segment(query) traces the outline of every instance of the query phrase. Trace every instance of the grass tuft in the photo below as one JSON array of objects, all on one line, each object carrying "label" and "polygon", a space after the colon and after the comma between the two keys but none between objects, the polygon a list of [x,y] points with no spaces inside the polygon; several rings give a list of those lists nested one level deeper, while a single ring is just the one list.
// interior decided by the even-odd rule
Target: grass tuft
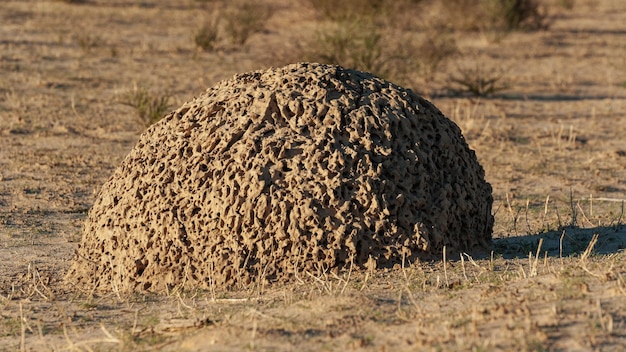
[{"label": "grass tuft", "polygon": [[[349,68],[370,72],[385,79],[400,83],[408,81],[415,76],[420,76],[426,80],[431,79],[438,68],[458,51],[452,36],[442,35],[425,36],[413,33],[405,34],[399,34],[392,29],[386,28],[366,18],[357,19],[335,22],[329,24],[318,32],[314,41],[303,49],[306,60],[338,65]],[[397,35],[403,35],[405,40],[394,40]]]},{"label": "grass tuft", "polygon": [[81,34],[76,37],[76,41],[81,48],[84,53],[89,53],[92,49],[103,46],[103,41],[101,37],[97,35],[93,36],[88,34]]},{"label": "grass tuft", "polygon": [[219,22],[218,17],[214,17],[207,20],[204,24],[196,33],[194,39],[196,46],[205,51],[213,51],[217,43],[219,31]]},{"label": "grass tuft", "polygon": [[467,94],[479,97],[489,96],[509,88],[509,84],[504,78],[503,70],[488,68],[477,65],[473,67],[458,68],[458,75],[452,75],[449,79],[448,89],[453,93],[461,95]]},{"label": "grass tuft", "polygon": [[167,93],[154,93],[144,87],[135,85],[132,90],[130,90],[124,94],[121,103],[133,107],[137,110],[137,115],[144,126],[149,126],[159,121],[163,117],[170,107],[170,95]]},{"label": "grass tuft", "polygon": [[448,26],[457,30],[468,31],[503,31],[526,30],[534,30],[547,29],[549,26],[546,13],[542,6],[535,0],[452,0],[440,2]]},{"label": "grass tuft", "polygon": [[271,9],[265,4],[253,2],[244,2],[235,5],[229,9],[227,9],[224,15],[226,33],[232,41],[233,44],[240,45],[244,45],[251,35],[264,29],[265,22],[271,15]]}]

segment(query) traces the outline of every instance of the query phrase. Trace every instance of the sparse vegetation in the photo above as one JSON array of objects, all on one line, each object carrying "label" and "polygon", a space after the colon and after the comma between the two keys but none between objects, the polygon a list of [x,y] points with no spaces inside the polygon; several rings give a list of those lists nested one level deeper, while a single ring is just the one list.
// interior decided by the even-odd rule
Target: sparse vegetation
[{"label": "sparse vegetation", "polygon": [[232,7],[226,8],[224,15],[225,27],[225,31],[234,44],[240,45],[244,45],[251,35],[262,30],[266,21],[271,16],[271,10],[266,4],[254,2],[235,2]]},{"label": "sparse vegetation", "polygon": [[[64,299],[50,308],[67,322],[60,328],[40,317],[46,312],[35,308],[46,301],[50,288],[37,279],[16,282],[18,290],[13,300],[4,300],[5,315],[0,326],[6,327],[6,336],[35,344],[53,334],[65,334],[57,348],[83,346],[94,348],[115,348],[125,351],[185,343],[192,346],[210,341],[230,349],[276,347],[278,343],[290,343],[293,335],[316,336],[315,340],[307,340],[308,347],[344,341],[340,336],[347,336],[349,344],[363,348],[391,345],[411,351],[416,346],[438,346],[444,349],[454,349],[459,342],[450,336],[463,335],[465,346],[483,346],[487,351],[496,344],[501,348],[512,349],[522,346],[534,346],[534,350],[546,348],[551,342],[545,330],[594,326],[594,346],[612,346],[613,332],[618,328],[619,308],[609,306],[608,302],[620,302],[625,295],[623,253],[606,256],[595,254],[598,236],[586,237],[586,249],[575,256],[554,255],[554,240],[548,240],[515,249],[505,248],[508,257],[515,256],[521,259],[506,259],[492,255],[485,258],[476,258],[466,254],[437,263],[409,263],[390,270],[325,272],[317,276],[306,272],[295,282],[276,286],[264,291],[225,292],[218,298],[206,292],[186,292],[175,289],[163,295],[144,298],[79,295],[71,299],[82,309],[76,310]],[[402,339],[377,327],[391,322]],[[86,338],[81,326],[97,324],[101,327]],[[498,337],[487,341],[477,332],[487,328]],[[500,239],[499,244],[504,247],[514,244],[515,239]],[[577,343],[590,342],[584,334],[573,338]],[[460,299],[473,301],[472,305],[453,304]],[[282,332],[268,339],[266,333],[274,330]],[[581,316],[580,309],[589,310],[594,314]],[[89,316],[99,313],[100,318],[94,322]],[[23,303],[16,303],[20,297],[30,297]],[[112,310],[121,314],[102,314]]]},{"label": "sparse vegetation", "polygon": [[352,21],[356,19],[371,18],[385,10],[385,8],[389,6],[391,1],[387,0],[353,0],[339,1],[341,2],[330,0],[308,0],[308,2],[322,17],[335,21]]},{"label": "sparse vegetation", "polygon": [[548,25],[546,21],[546,15],[543,11],[537,0],[491,0],[489,6],[489,17],[494,29],[509,30],[528,29],[532,30],[541,29],[546,29]]},{"label": "sparse vegetation", "polygon": [[[431,2],[425,6],[438,6],[443,10],[446,26],[458,30],[531,30],[547,28],[547,16],[544,7],[536,0],[439,0]],[[309,4],[324,18],[334,21],[340,21],[353,20],[357,18],[375,18],[379,21],[384,22],[385,18],[398,16],[400,12],[407,11],[409,12],[424,8],[425,1],[421,0],[368,0],[364,1],[352,0],[338,2],[330,0],[308,0]]]},{"label": "sparse vegetation", "polygon": [[488,96],[509,88],[509,85],[504,77],[504,71],[487,67],[477,65],[473,67],[458,68],[458,75],[452,75],[449,79],[449,90],[455,94],[470,94],[474,96],[481,97]]},{"label": "sparse vegetation", "polygon": [[422,35],[410,33],[402,33],[391,28],[387,28],[366,17],[362,17],[358,19],[333,22],[317,33],[315,40],[304,48],[304,55],[307,60],[333,64],[374,73],[379,76],[397,82],[409,82],[412,76],[417,75],[427,80],[431,79],[434,72],[457,52],[456,44],[452,38],[444,34]]},{"label": "sparse vegetation", "polygon": [[211,51],[214,49],[218,39],[219,27],[219,23],[217,15],[216,17],[207,20],[201,28],[197,32],[194,38],[195,44],[200,48],[205,51]]},{"label": "sparse vegetation", "polygon": [[102,40],[101,36],[82,33],[76,37],[76,40],[79,45],[83,51],[85,53],[91,52],[90,51],[94,48],[102,46]]},{"label": "sparse vegetation", "polygon": [[[316,48],[337,29],[339,19],[299,7],[302,2],[281,0],[275,23],[290,27],[269,28],[271,40],[258,44],[249,36],[242,51],[229,37],[222,17],[214,48],[198,54],[194,40],[204,20],[192,21],[200,4],[232,6],[225,0],[197,0],[190,6],[151,1],[144,7],[130,1],[117,1],[113,7],[102,1],[89,1],[89,6],[69,5],[72,0],[58,0],[67,3],[7,1],[0,6],[0,34],[6,38],[0,68],[0,133],[2,137],[0,191],[0,350],[176,350],[204,348],[219,350],[395,350],[485,351],[622,350],[626,342],[626,251],[624,217],[626,154],[623,144],[625,68],[612,66],[623,61],[626,53],[621,42],[625,13],[613,10],[619,1],[536,1],[539,18],[547,13],[538,5],[548,4],[551,17],[543,17],[541,28],[559,20],[558,32],[515,34],[499,42],[485,41],[484,32],[518,30],[476,17],[486,0],[415,1],[415,5],[441,7],[412,17],[411,28],[374,24],[370,34],[358,34],[353,50],[369,50],[368,59],[392,77],[403,56],[417,75],[432,59],[435,77],[414,87],[434,90],[427,98],[462,128],[466,140],[475,151],[494,190],[495,236],[494,252],[412,263],[381,270],[355,268],[350,272],[299,273],[292,283],[252,287],[244,291],[190,292],[175,288],[160,295],[122,296],[79,291],[62,279],[80,236],[82,224],[97,192],[135,142],[139,131],[127,118],[148,101],[173,100],[159,89],[176,86],[176,92],[189,98],[221,79],[264,66],[259,57],[266,52],[285,50],[279,43],[320,32]],[[140,94],[127,82],[149,79],[164,86],[151,85]],[[516,68],[493,82],[496,89],[489,89],[490,76],[501,73],[493,67]],[[477,84],[456,69],[470,71],[482,66],[487,71],[467,74],[487,81]],[[425,37],[442,47],[442,55],[432,55]],[[532,20],[516,21],[522,30],[533,29]],[[436,94],[452,87],[464,96]],[[368,35],[381,49],[363,45]],[[130,89],[113,98],[119,86]],[[95,36],[107,27],[106,39]],[[348,61],[361,54],[344,53]],[[124,99],[132,109],[114,103]],[[477,97],[471,90],[487,94],[488,98]],[[190,64],[190,55],[203,56]],[[289,31],[294,37],[276,38]],[[452,76],[467,83],[449,81]],[[219,50],[231,44],[234,50]]]},{"label": "sparse vegetation", "polygon": [[432,79],[433,75],[442,65],[453,57],[458,51],[458,50],[455,40],[449,35],[433,32],[426,35],[415,51],[408,56],[409,59],[416,60],[419,66],[419,72],[429,81]]},{"label": "sparse vegetation", "polygon": [[460,30],[497,31],[528,30],[546,29],[548,27],[547,16],[544,10],[536,0],[453,0],[440,2],[444,11],[447,25],[453,29]]},{"label": "sparse vegetation", "polygon": [[[431,81],[434,72],[457,52],[457,47],[451,31],[479,31],[505,32],[522,29],[547,29],[545,10],[534,0],[482,0],[477,2],[472,0],[458,0],[437,2],[443,13],[446,24],[442,26],[434,25],[434,30],[425,30],[421,33],[412,33],[396,25],[398,11],[412,13],[416,16],[422,12],[425,6],[423,1],[404,1],[400,4],[382,0],[368,0],[366,5],[356,1],[349,1],[338,3],[327,0],[309,0],[309,4],[324,18],[330,20],[329,24],[318,32],[315,42],[306,48],[305,55],[308,59],[350,67],[375,73],[385,78],[401,82],[407,82],[407,74],[416,76],[425,81]],[[497,75],[481,70],[462,70],[459,77],[452,77],[450,81],[460,85],[471,94],[479,96],[489,95],[506,88],[502,81],[501,72]],[[422,26],[432,25],[431,21],[426,21]]]},{"label": "sparse vegetation", "polygon": [[311,61],[317,61],[325,63],[336,64],[348,67],[355,68],[375,73],[382,76],[386,75],[391,67],[390,57],[386,54],[383,54],[383,49],[381,40],[383,35],[381,30],[377,27],[359,22],[347,21],[343,21],[338,23],[330,29],[319,33],[318,32],[316,46],[312,48],[308,48]]},{"label": "sparse vegetation", "polygon": [[170,95],[167,93],[155,93],[142,86],[135,85],[132,90],[130,90],[123,95],[121,103],[133,107],[137,110],[137,115],[143,125],[148,126],[159,121],[170,108]]}]

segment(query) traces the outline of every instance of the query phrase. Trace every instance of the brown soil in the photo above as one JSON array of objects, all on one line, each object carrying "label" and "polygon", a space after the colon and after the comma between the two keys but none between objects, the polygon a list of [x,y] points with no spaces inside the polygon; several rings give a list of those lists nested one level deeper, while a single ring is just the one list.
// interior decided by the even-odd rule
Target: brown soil
[{"label": "brown soil", "polygon": [[[62,282],[81,236],[83,223],[98,191],[130,151],[145,128],[133,108],[121,103],[134,86],[148,86],[154,94],[169,92],[176,107],[233,74],[298,60],[294,43],[319,24],[319,16],[303,2],[272,0],[272,13],[265,31],[254,34],[242,48],[222,43],[215,53],[196,50],[193,38],[211,2],[182,1],[144,1],[140,3],[121,1],[74,3],[62,1],[4,1],[0,9],[0,271],[0,349],[189,350],[398,350],[621,350],[626,348],[626,233],[622,200],[626,199],[626,88],[625,5],[622,0],[576,1],[573,10],[564,10],[559,1],[549,2],[552,23],[547,31],[511,33],[502,37],[478,33],[458,34],[456,39],[460,52],[427,83],[418,77],[404,83],[423,95],[460,126],[494,189],[495,238],[492,256],[414,263],[378,271],[350,269],[337,273],[305,271],[288,285],[255,284],[242,292],[171,290],[164,295],[95,295]],[[507,89],[482,99],[449,94],[450,79],[466,66],[502,70]]]}]

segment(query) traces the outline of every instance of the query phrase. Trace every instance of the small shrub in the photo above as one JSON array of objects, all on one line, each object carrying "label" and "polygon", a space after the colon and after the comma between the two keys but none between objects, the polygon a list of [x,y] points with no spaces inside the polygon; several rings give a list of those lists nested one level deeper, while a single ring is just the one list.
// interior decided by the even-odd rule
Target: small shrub
[{"label": "small shrub", "polygon": [[529,30],[546,29],[548,26],[546,14],[536,0],[448,0],[441,2],[442,9],[448,26],[458,30],[504,31],[521,30]]},{"label": "small shrub", "polygon": [[199,29],[194,38],[195,44],[200,48],[205,51],[210,51],[214,50],[216,44],[218,39],[218,27],[219,21],[216,17],[209,20]]},{"label": "small shrub", "polygon": [[450,77],[448,81],[454,85],[448,88],[453,94],[468,94],[480,97],[488,96],[506,89],[510,86],[507,83],[503,82],[503,70],[495,70],[477,65],[475,67],[469,68],[459,68],[459,75]]},{"label": "small shrub", "polygon": [[143,125],[149,126],[159,121],[163,117],[170,107],[170,95],[166,93],[154,95],[151,91],[143,87],[136,86],[125,94],[121,103],[133,107],[137,110],[138,117]]},{"label": "small shrub", "polygon": [[81,34],[76,37],[76,40],[79,45],[83,51],[83,52],[87,53],[91,51],[92,49],[97,47],[102,46],[102,38],[99,36],[94,36],[87,34]]},{"label": "small shrub", "polygon": [[426,80],[430,80],[440,65],[450,57],[457,53],[458,49],[453,38],[444,34],[432,33],[427,35],[418,47],[415,53],[411,53],[411,57],[418,61],[421,74],[425,76]]},{"label": "small shrub", "polygon": [[306,60],[338,65],[369,72],[386,79],[394,81],[399,81],[404,79],[408,73],[418,69],[414,55],[417,48],[411,43],[403,43],[390,37],[390,33],[385,31],[380,27],[370,22],[358,21],[341,21],[324,30],[318,32],[315,41],[306,47]]},{"label": "small shrub", "polygon": [[495,3],[493,6],[494,10],[491,17],[492,23],[496,24],[496,27],[507,30],[527,29],[534,30],[547,28],[546,15],[540,10],[540,6],[536,0],[490,0],[491,3]]},{"label": "small shrub", "polygon": [[318,33],[315,41],[305,48],[309,52],[304,54],[307,60],[339,65],[373,73],[383,78],[400,83],[405,83],[412,75],[419,74],[429,81],[434,71],[446,60],[457,51],[456,45],[452,38],[444,35],[420,36],[413,33],[402,33],[396,30],[383,28],[375,23],[362,18],[361,20],[336,22]]},{"label": "small shrub", "polygon": [[309,5],[315,10],[322,19],[338,22],[345,21],[357,21],[366,20],[375,22],[379,25],[387,28],[410,27],[421,21],[414,20],[423,14],[423,8],[417,5],[429,2],[424,0],[346,0],[342,1],[328,0],[308,0]]},{"label": "small shrub", "polygon": [[378,28],[371,26],[363,25],[359,22],[340,22],[335,28],[322,32],[318,33],[318,40],[319,48],[315,49],[318,60],[328,63],[350,67],[381,74],[380,73],[385,70],[380,43],[382,36],[381,32]]},{"label": "small shrub", "polygon": [[238,4],[236,3],[230,10],[225,13],[224,18],[226,22],[225,26],[225,30],[234,44],[241,45],[245,44],[249,37],[251,35],[262,30],[266,21],[271,14],[270,8],[266,5],[260,3],[250,2],[245,2]]}]

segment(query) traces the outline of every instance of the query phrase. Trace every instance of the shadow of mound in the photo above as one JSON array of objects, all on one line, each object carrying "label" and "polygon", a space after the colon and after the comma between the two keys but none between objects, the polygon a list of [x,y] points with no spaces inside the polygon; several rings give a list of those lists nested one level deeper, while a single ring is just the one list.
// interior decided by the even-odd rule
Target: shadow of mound
[{"label": "shadow of mound", "polygon": [[598,235],[597,242],[593,248],[592,253],[599,254],[611,254],[626,250],[626,225],[617,225],[619,226],[586,228],[570,227],[566,227],[558,231],[554,231],[533,235],[520,236],[494,239],[492,248],[494,255],[501,255],[504,259],[524,258],[528,258],[530,253],[535,257],[541,239],[543,239],[539,254],[540,258],[546,255],[550,257],[564,257],[582,254],[588,247],[594,235]]}]

